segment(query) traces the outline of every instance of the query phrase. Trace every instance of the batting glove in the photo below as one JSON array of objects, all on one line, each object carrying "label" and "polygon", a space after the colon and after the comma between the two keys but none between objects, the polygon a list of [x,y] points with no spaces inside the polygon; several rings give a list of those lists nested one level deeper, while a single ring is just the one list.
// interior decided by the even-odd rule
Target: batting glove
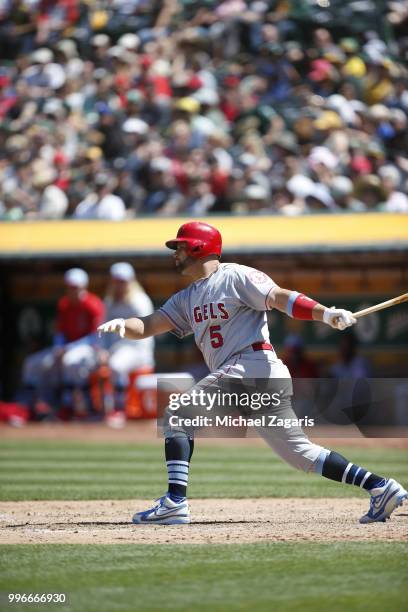
[{"label": "batting glove", "polygon": [[125,338],[125,320],[122,318],[118,318],[109,321],[97,327],[99,338],[105,333],[117,333],[121,338]]},{"label": "batting glove", "polygon": [[338,309],[334,307],[326,308],[323,317],[323,321],[327,324],[334,328],[339,330],[343,330],[355,324],[357,320],[350,311],[342,309]]}]

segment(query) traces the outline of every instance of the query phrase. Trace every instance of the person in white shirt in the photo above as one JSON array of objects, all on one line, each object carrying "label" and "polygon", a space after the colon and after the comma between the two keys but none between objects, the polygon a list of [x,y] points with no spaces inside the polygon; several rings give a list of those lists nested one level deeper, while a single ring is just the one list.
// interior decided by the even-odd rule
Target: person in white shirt
[{"label": "person in white shirt", "polygon": [[126,216],[126,208],[122,198],[112,193],[116,185],[116,179],[105,173],[100,173],[96,175],[94,183],[94,190],[83,199],[77,206],[74,212],[74,217],[80,219],[104,219],[114,221],[118,221],[123,220]]},{"label": "person in white shirt", "polygon": [[[154,368],[154,338],[150,337],[136,341],[124,338],[118,338],[117,334],[111,333],[103,335],[102,342],[102,348],[106,351],[105,358],[112,372],[113,383],[116,391],[116,397],[115,402],[116,408],[123,408],[123,393],[128,385],[130,372],[145,367]],[[128,262],[120,262],[112,265],[110,269],[110,278],[106,296],[104,301],[106,310],[106,318],[111,319],[120,318],[145,317],[153,313],[153,305],[151,300],[137,280],[133,267]]]}]

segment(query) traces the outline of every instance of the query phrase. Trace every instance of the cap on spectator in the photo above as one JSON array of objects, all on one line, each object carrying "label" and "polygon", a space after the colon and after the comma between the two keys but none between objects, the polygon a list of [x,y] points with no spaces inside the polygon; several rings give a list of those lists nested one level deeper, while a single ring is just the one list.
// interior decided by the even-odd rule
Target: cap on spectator
[{"label": "cap on spectator", "polygon": [[51,89],[58,89],[62,87],[66,81],[66,76],[65,71],[62,65],[54,62],[48,63],[45,67],[44,71],[48,79],[48,84]]},{"label": "cap on spectator", "polygon": [[170,63],[167,59],[161,58],[157,58],[152,64],[150,70],[150,75],[157,77],[169,77],[172,71]]},{"label": "cap on spectator", "polygon": [[359,49],[359,44],[357,40],[357,39],[351,37],[347,37],[340,40],[340,45],[341,49],[347,53],[354,53],[358,51]]},{"label": "cap on spectator", "polygon": [[324,55],[324,59],[328,60],[330,63],[335,64],[341,65],[346,61],[346,57],[344,53],[341,49],[337,48],[338,49],[331,49],[325,52]]},{"label": "cap on spectator", "polygon": [[338,164],[338,160],[337,156],[333,154],[329,148],[322,146],[315,146],[311,151],[308,158],[309,165],[313,167],[313,165],[318,164],[322,164],[329,169],[333,170]]},{"label": "cap on spectator", "polygon": [[381,63],[385,54],[387,53],[387,47],[386,43],[378,38],[372,38],[364,45],[363,49],[364,53],[368,56],[369,60],[374,63]]},{"label": "cap on spectator", "polygon": [[140,39],[136,34],[132,33],[126,33],[121,36],[118,40],[117,44],[122,47],[130,51],[135,50],[139,47],[140,43]]},{"label": "cap on spectator", "polygon": [[126,49],[123,47],[116,45],[111,47],[110,47],[107,52],[107,54],[111,57],[119,57],[126,53]]},{"label": "cap on spectator", "polygon": [[380,143],[375,141],[370,141],[367,145],[365,151],[368,156],[378,158],[376,159],[381,159],[385,157],[385,153],[384,149]]},{"label": "cap on spectator", "polygon": [[351,194],[353,190],[353,183],[348,177],[344,176],[335,176],[331,182],[330,186],[331,192],[334,198],[341,198]]},{"label": "cap on spectator", "polygon": [[92,78],[98,81],[101,80],[102,80],[108,76],[109,75],[108,71],[104,68],[97,68],[93,71],[92,76]]},{"label": "cap on spectator", "polygon": [[65,101],[66,105],[70,110],[78,112],[81,112],[83,107],[84,96],[79,92],[74,92],[70,94],[69,94],[65,97]]},{"label": "cap on spectator", "polygon": [[31,61],[34,63],[46,64],[52,61],[53,59],[53,54],[51,50],[45,47],[38,49],[31,54]]},{"label": "cap on spectator", "polygon": [[390,57],[386,57],[382,59],[381,64],[384,68],[386,68],[390,76],[395,77],[393,78],[398,77],[402,75],[402,71],[401,66],[400,66],[389,58]]},{"label": "cap on spectator", "polygon": [[106,172],[98,172],[95,177],[94,180],[94,184],[99,187],[102,187],[110,184],[112,178],[111,175]]},{"label": "cap on spectator", "polygon": [[211,106],[219,104],[219,95],[215,90],[210,88],[204,87],[199,90],[195,93],[193,97],[201,104]]},{"label": "cap on spectator", "polygon": [[351,169],[355,172],[359,174],[370,174],[372,170],[372,165],[369,159],[363,155],[356,155],[352,160],[350,164]]},{"label": "cap on spectator", "polygon": [[120,221],[124,219],[126,215],[126,210],[125,205],[122,199],[118,196],[111,193],[107,193],[100,201],[98,205],[97,216],[98,219],[103,219],[115,221]]},{"label": "cap on spectator", "polygon": [[144,98],[144,97],[141,91],[137,89],[132,89],[128,92],[126,97],[128,102],[133,103],[137,103],[141,102]]},{"label": "cap on spectator", "polygon": [[337,94],[333,94],[328,97],[326,102],[327,108],[335,111],[341,118],[345,123],[354,123],[356,119],[356,114],[350,103],[343,95]]},{"label": "cap on spectator", "polygon": [[327,110],[322,113],[313,123],[313,124],[316,129],[323,130],[338,129],[343,127],[343,122],[341,118],[337,112],[331,110]]},{"label": "cap on spectator", "polygon": [[87,149],[85,153],[86,158],[93,161],[97,160],[101,158],[103,154],[103,152],[101,148],[96,146],[92,146]]},{"label": "cap on spectator", "polygon": [[56,98],[49,98],[45,103],[43,107],[43,113],[48,115],[52,115],[59,116],[61,112],[64,108],[63,103],[60,99]]},{"label": "cap on spectator", "polygon": [[56,48],[64,54],[67,58],[71,58],[75,57],[79,54],[78,53],[76,45],[74,41],[70,39],[63,39],[57,43]]},{"label": "cap on spectator", "polygon": [[276,138],[273,144],[278,146],[290,152],[295,153],[297,152],[299,148],[296,136],[293,132],[283,131]]},{"label": "cap on spectator", "polygon": [[308,177],[304,175],[300,174],[296,174],[289,179],[286,186],[289,191],[296,197],[300,198],[304,198],[313,192],[314,186],[314,182]]},{"label": "cap on spectator", "polygon": [[72,268],[65,272],[64,277],[64,281],[67,286],[77,287],[80,288],[84,288],[88,286],[89,278],[87,273],[83,269],[77,268]]},{"label": "cap on spectator", "polygon": [[391,115],[390,109],[388,107],[383,104],[375,104],[369,108],[368,113],[369,117],[375,120],[376,121],[385,121],[389,119],[390,119]]},{"label": "cap on spectator", "polygon": [[[124,63],[131,64],[135,62],[135,56],[124,47],[116,46],[108,50],[108,54],[113,57]],[[125,77],[127,81],[129,79],[129,75],[116,75],[116,79]]]},{"label": "cap on spectator", "polygon": [[104,101],[99,101],[95,103],[95,110],[98,114],[103,115],[109,115],[113,112],[111,107]]},{"label": "cap on spectator", "polygon": [[351,107],[355,112],[365,114],[368,108],[366,104],[360,100],[354,99],[356,100],[350,100],[349,103]]},{"label": "cap on spectator", "polygon": [[93,30],[99,30],[105,27],[109,20],[109,13],[105,10],[94,10],[90,16],[90,24]]},{"label": "cap on spectator", "polygon": [[390,118],[392,122],[394,122],[406,124],[408,118],[406,113],[401,109],[397,108],[390,109],[391,118],[390,116]]},{"label": "cap on spectator", "polygon": [[144,121],[140,119],[136,118],[129,118],[123,123],[122,130],[126,133],[143,135],[147,133],[149,129],[149,125]]},{"label": "cap on spectator", "polygon": [[16,134],[11,136],[7,139],[5,144],[5,148],[8,153],[11,153],[23,150],[28,146],[29,142],[27,137],[21,134]]},{"label": "cap on spectator", "polygon": [[308,75],[311,80],[316,81],[321,81],[331,77],[333,73],[333,68],[331,64],[328,60],[324,59],[316,59],[311,62],[311,70]]},{"label": "cap on spectator", "polygon": [[195,98],[191,97],[183,97],[185,98],[180,98],[175,104],[175,108],[189,113],[196,113],[199,111],[200,107],[200,103]]},{"label": "cap on spectator", "polygon": [[110,39],[108,35],[106,34],[98,34],[94,36],[93,36],[91,40],[91,42],[92,46],[97,47],[102,47],[109,46],[110,44]]},{"label": "cap on spectator", "polygon": [[112,265],[110,269],[110,274],[112,278],[123,281],[128,282],[132,281],[135,277],[135,273],[133,268],[130,263],[124,262],[119,262]]},{"label": "cap on spectator", "polygon": [[241,154],[238,161],[245,167],[250,167],[254,166],[257,162],[257,157],[253,154],[248,152],[244,152],[246,153]]},{"label": "cap on spectator", "polygon": [[367,71],[366,66],[363,60],[359,57],[355,56],[355,57],[350,58],[344,66],[342,70],[343,74],[354,77],[359,78],[363,77]]},{"label": "cap on spectator", "polygon": [[395,166],[389,164],[381,167],[378,172],[381,179],[390,181],[395,188],[399,185],[401,179],[401,175],[399,171]]},{"label": "cap on spectator", "polygon": [[253,185],[248,185],[245,189],[245,195],[248,199],[255,200],[264,200],[268,197],[268,193],[266,188],[261,185],[255,184],[251,184]]},{"label": "cap on spectator", "polygon": [[158,157],[154,159],[153,159],[150,164],[150,168],[152,171],[161,172],[166,172],[170,170],[172,165],[172,163],[170,159],[165,157]]}]

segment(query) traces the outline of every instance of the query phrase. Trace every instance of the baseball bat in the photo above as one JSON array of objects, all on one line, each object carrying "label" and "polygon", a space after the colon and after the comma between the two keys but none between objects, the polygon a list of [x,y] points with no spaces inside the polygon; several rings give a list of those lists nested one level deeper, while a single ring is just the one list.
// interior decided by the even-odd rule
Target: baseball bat
[{"label": "baseball bat", "polygon": [[378,311],[387,308],[403,303],[408,301],[408,293],[404,294],[396,297],[381,303],[369,307],[359,311],[353,313],[353,317],[358,318]]}]

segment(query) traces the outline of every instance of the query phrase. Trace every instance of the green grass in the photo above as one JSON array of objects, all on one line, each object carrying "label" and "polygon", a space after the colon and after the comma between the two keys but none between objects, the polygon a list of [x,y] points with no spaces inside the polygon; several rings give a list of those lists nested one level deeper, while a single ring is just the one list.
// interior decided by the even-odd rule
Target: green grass
[{"label": "green grass", "polygon": [[151,546],[129,545],[97,545],[91,546],[69,545],[1,546],[2,570],[0,578],[0,588],[3,595],[2,610],[16,610],[41,609],[33,605],[7,606],[4,599],[9,592],[29,593],[66,592],[68,605],[57,606],[44,605],[40,608],[93,612],[139,610],[164,610],[269,611],[273,609],[286,611],[336,612],[366,610],[371,612],[389,610],[395,612],[407,610],[406,566],[408,559],[408,546],[403,543],[333,543],[329,544],[266,543],[246,545],[214,545],[210,547],[198,545]]},{"label": "green grass", "polygon": [[[155,498],[166,489],[166,473],[161,446],[156,445],[108,444],[89,444],[70,442],[32,442],[0,441],[0,500],[61,500]],[[266,446],[240,447],[201,446],[198,439],[191,467],[189,497],[258,497],[262,496],[279,497],[348,497],[363,494],[358,488],[334,483],[314,474],[305,474],[290,467],[278,458]],[[395,449],[339,449],[351,460],[381,475],[392,476],[408,485],[408,464],[406,451]]]}]

